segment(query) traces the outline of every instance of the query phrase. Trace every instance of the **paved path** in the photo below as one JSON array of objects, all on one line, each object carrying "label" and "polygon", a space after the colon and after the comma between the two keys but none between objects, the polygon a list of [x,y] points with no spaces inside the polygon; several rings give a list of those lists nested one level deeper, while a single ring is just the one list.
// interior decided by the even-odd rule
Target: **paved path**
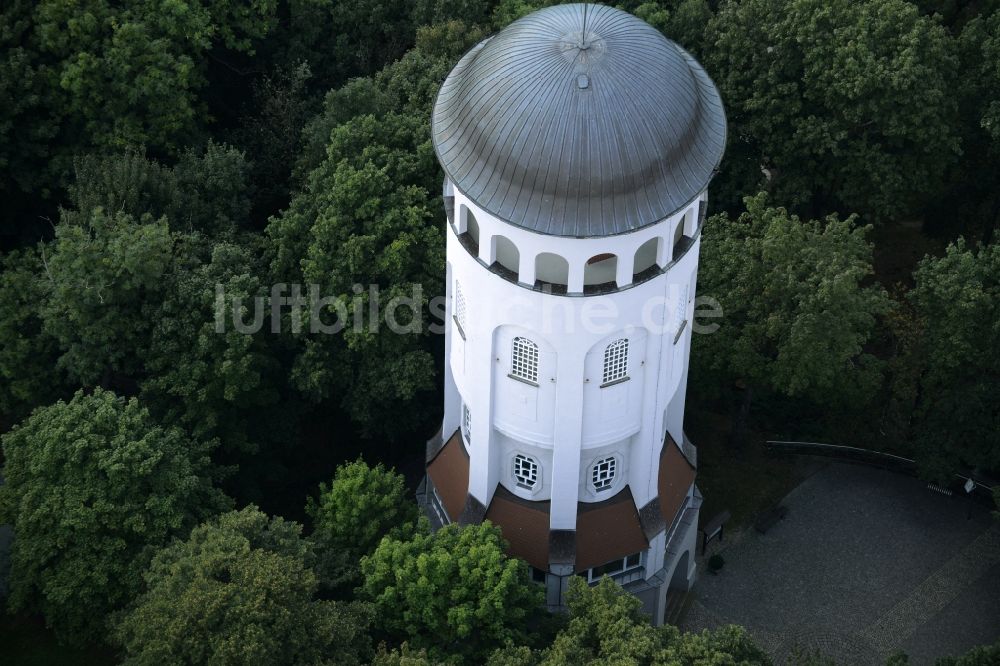
[{"label": "paved path", "polygon": [[805,481],[784,500],[789,516],[764,535],[749,531],[722,551],[727,563],[719,576],[703,574],[695,588],[696,598],[681,626],[695,630],[732,622],[745,625],[780,664],[797,649],[818,650],[846,666],[884,663],[886,656],[898,648],[908,653],[914,666],[933,663],[940,656],[960,653],[977,644],[991,643],[1000,638],[1000,526],[985,509],[974,507],[971,519],[967,519],[967,503],[931,492],[914,479],[859,466],[830,465]]}]

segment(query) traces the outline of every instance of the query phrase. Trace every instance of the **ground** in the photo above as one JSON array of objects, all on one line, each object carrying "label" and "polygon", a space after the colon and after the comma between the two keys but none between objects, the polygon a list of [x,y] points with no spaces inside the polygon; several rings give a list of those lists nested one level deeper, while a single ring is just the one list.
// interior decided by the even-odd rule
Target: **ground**
[{"label": "ground", "polygon": [[843,665],[882,664],[891,651],[902,648],[915,666],[933,663],[937,657],[964,652],[973,645],[992,643],[1000,637],[1000,523],[984,508],[930,491],[918,480],[866,467],[832,464],[815,473],[784,498],[789,515],[763,535],[746,528],[718,549],[727,562],[719,575],[701,574],[681,627],[693,631],[729,623],[744,624],[780,664],[797,649],[819,650]]}]

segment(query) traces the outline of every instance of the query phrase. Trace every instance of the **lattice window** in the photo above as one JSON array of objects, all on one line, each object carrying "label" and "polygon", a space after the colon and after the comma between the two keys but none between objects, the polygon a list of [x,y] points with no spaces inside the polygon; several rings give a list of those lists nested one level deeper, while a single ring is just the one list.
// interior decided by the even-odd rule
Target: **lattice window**
[{"label": "lattice window", "polygon": [[512,344],[511,374],[515,377],[534,383],[538,381],[538,368],[539,350],[537,345],[529,339],[522,337],[515,337]]},{"label": "lattice window", "polygon": [[625,378],[627,376],[628,362],[628,351],[629,343],[627,339],[618,339],[609,344],[604,353],[603,382],[605,384]]},{"label": "lattice window", "polygon": [[599,492],[607,490],[613,486],[617,471],[617,459],[612,456],[597,461],[592,468],[592,476],[591,480],[594,487],[595,491]]},{"label": "lattice window", "polygon": [[467,325],[466,301],[460,284],[456,281],[455,286],[455,303],[454,314],[455,320],[462,331],[464,336]]},{"label": "lattice window", "polygon": [[467,442],[471,442],[471,411],[467,404],[463,404],[463,422],[462,426],[463,434]]},{"label": "lattice window", "polygon": [[534,490],[538,481],[539,467],[537,462],[534,458],[521,454],[515,454],[513,464],[513,475],[517,486],[526,490]]}]

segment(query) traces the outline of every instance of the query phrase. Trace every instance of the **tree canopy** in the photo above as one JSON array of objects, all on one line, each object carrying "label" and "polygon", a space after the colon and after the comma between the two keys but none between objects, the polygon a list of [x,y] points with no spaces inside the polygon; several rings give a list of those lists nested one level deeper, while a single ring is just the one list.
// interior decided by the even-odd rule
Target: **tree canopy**
[{"label": "tree canopy", "polygon": [[734,170],[723,187],[738,196],[764,184],[784,205],[805,205],[806,212],[824,214],[834,211],[862,213],[868,220],[905,216],[926,202],[925,194],[942,186],[946,167],[958,159],[957,106],[951,84],[959,69],[954,44],[943,27],[905,0],[747,0],[724,2],[707,28],[703,57],[719,86],[732,127],[730,152],[735,154]]},{"label": "tree canopy", "polygon": [[42,408],[2,438],[5,482],[0,488],[0,522],[15,524],[17,536],[11,549],[10,607],[40,612],[62,637],[76,642],[104,635],[105,615],[129,603],[142,588],[142,574],[157,549],[176,536],[184,535],[199,519],[227,507],[228,500],[212,486],[207,447],[174,428],[157,425],[137,399],[125,400],[99,388],[90,395],[78,391],[71,400]]},{"label": "tree canopy", "polygon": [[506,545],[498,528],[488,523],[463,527],[453,524],[431,533],[424,530],[407,540],[384,538],[372,554],[361,560],[364,581],[360,590],[363,597],[373,602],[383,631],[396,638],[408,641],[413,648],[424,649],[435,658],[455,657],[477,664],[493,650],[509,642],[526,643],[526,619],[541,609],[542,590],[529,580],[526,563],[505,555]]},{"label": "tree canopy", "polygon": [[194,528],[186,540],[176,542],[158,552],[144,578],[147,589],[127,612],[121,614],[114,631],[114,640],[126,650],[125,664],[150,666],[168,663],[211,664],[253,664],[280,666],[344,665],[359,664],[368,647],[365,630],[369,617],[364,607],[317,599],[318,578],[311,567],[313,559],[310,543],[300,537],[301,526],[276,517],[271,519],[252,506],[236,512],[226,513]]},{"label": "tree canopy", "polygon": [[766,194],[745,199],[746,211],[733,221],[725,214],[710,218],[704,228],[698,294],[718,300],[724,314],[716,333],[697,337],[691,354],[698,369],[744,380],[749,386],[771,390],[789,396],[805,395],[819,401],[862,401],[873,394],[880,380],[876,359],[865,349],[875,330],[876,318],[888,309],[888,299],[883,289],[867,283],[872,272],[870,244],[865,240],[866,228],[857,226],[853,217],[843,221],[833,215],[823,221],[803,221],[781,208],[768,207]]}]

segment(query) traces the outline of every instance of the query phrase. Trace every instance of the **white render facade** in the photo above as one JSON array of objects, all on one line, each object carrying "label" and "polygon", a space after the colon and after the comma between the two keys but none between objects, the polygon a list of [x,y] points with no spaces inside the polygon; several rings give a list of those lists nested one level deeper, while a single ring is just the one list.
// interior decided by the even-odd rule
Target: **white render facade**
[{"label": "white render facade", "polygon": [[[444,414],[440,435],[428,443],[425,505],[434,523],[492,521],[500,527],[512,553],[530,562],[535,580],[546,585],[549,606],[558,609],[571,574],[593,581],[607,573],[640,597],[655,622],[663,622],[668,588],[687,590],[695,574],[695,544],[701,499],[694,482],[697,452],[684,435],[684,414],[701,230],[707,203],[707,187],[725,147],[725,118],[713,84],[688,54],[632,15],[600,5],[560,5],[531,14],[469,51],[445,82],[436,103],[432,134],[444,172],[447,247]],[[650,80],[636,82],[621,73],[635,70]],[[620,119],[614,114],[631,104],[636,113]]]},{"label": "white render facade", "polygon": [[[442,433],[463,429],[470,458],[469,492],[487,507],[498,484],[527,500],[551,500],[551,529],[575,529],[577,502],[598,502],[628,484],[638,507],[656,497],[656,460],[668,432],[675,442],[684,442],[683,418],[700,239],[698,234],[704,195],[673,217],[634,233],[606,238],[569,239],[544,236],[511,226],[479,208],[447,183],[445,193],[454,197],[454,219],[448,223],[447,237],[445,414]],[[568,269],[567,294],[549,293],[535,285],[536,266],[549,259],[549,254],[565,259]],[[584,295],[584,275],[589,259],[612,254],[601,262],[617,284],[612,292]],[[514,338],[522,338],[537,346],[536,379],[520,377],[514,370]],[[531,489],[518,485],[511,469],[517,452],[533,457],[540,467],[537,481]],[[627,342],[624,374],[604,381],[605,351],[621,339]],[[593,486],[591,464],[610,456],[618,461],[612,485],[597,491]],[[658,275],[636,284],[632,276],[651,267],[643,262],[634,271],[634,261],[652,244]],[[478,242],[478,254],[474,256],[460,238],[464,234]],[[463,415],[468,408],[472,431],[464,432]],[[497,247],[515,247],[515,252],[498,257]],[[518,278],[489,269],[497,263]]]}]

